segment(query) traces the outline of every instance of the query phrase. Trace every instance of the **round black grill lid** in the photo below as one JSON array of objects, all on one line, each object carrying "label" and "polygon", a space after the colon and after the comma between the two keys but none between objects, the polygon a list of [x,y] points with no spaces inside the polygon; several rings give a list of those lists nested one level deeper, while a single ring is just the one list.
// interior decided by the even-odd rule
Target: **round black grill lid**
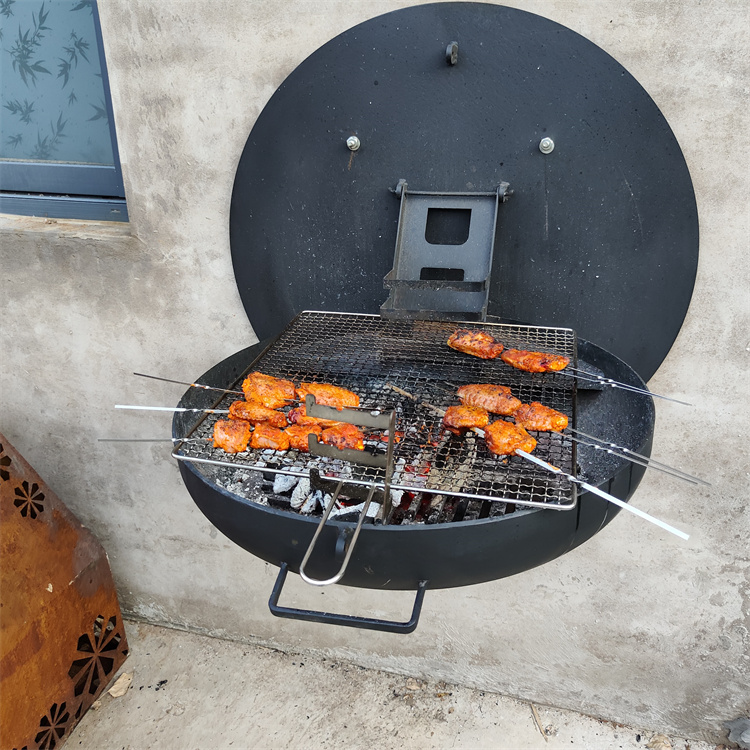
[{"label": "round black grill lid", "polygon": [[[646,380],[656,371],[675,339],[688,308],[697,268],[698,226],[694,191],[682,152],[668,124],[648,94],[616,60],[577,33],[537,15],[497,5],[459,2],[415,6],[371,19],[335,37],[299,65],[273,95],[252,129],[238,166],[231,205],[230,236],[236,281],[249,318],[260,339],[277,333],[302,309],[377,313],[389,296],[382,279],[393,269],[400,200],[393,191],[400,179],[413,191],[493,192],[505,181],[514,193],[498,207],[487,314],[536,325],[569,327],[628,362]],[[360,139],[357,151],[346,145],[352,135]]]}]

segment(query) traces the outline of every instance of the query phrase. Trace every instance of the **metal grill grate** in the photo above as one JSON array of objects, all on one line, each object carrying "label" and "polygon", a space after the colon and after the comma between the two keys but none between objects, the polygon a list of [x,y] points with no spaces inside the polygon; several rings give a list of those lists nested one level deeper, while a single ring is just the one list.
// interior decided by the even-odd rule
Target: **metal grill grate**
[{"label": "metal grill grate", "polygon": [[[561,509],[575,507],[575,489],[567,480],[554,476],[516,456],[503,459],[490,453],[481,437],[470,433],[460,437],[441,431],[441,416],[420,404],[424,401],[441,410],[459,402],[454,392],[460,385],[486,382],[506,385],[524,402],[539,401],[566,414],[574,427],[575,407],[575,380],[547,374],[532,374],[513,369],[499,360],[483,360],[451,350],[445,342],[458,327],[486,330],[506,346],[568,355],[575,365],[576,341],[573,330],[483,323],[451,323],[443,321],[388,320],[377,316],[324,312],[306,312],[299,315],[278,338],[248,369],[299,382],[329,382],[359,393],[360,406],[371,410],[397,409],[397,443],[394,454],[395,464],[391,489]],[[231,456],[201,440],[179,444],[172,455],[179,459],[307,477],[314,466],[325,476],[345,479],[352,484],[383,486],[384,470],[294,451],[251,450]],[[575,447],[567,437],[556,433],[532,433],[539,441],[534,454],[574,475]],[[189,437],[210,439],[217,416],[207,414],[193,429]],[[385,438],[375,434],[365,441],[367,449],[385,451]],[[415,402],[393,389],[391,385],[416,396]],[[234,396],[221,399],[218,408],[227,408]],[[226,386],[236,389],[242,380]]]}]

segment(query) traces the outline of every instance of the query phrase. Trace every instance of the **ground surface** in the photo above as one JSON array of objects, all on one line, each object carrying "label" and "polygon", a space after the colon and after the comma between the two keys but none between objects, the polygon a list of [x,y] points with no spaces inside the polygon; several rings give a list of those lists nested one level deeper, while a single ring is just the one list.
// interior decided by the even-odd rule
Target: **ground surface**
[{"label": "ground surface", "polygon": [[714,746],[604,722],[578,714],[530,704],[481,691],[368,670],[341,662],[301,656],[129,621],[127,628],[131,654],[119,674],[133,674],[131,685],[120,698],[105,693],[98,708],[88,712],[66,742],[66,748],[86,750],[199,750],[241,750],[338,748],[384,750],[452,748],[506,750],[553,750],[575,748],[590,750],[627,750],[638,748],[657,750],[713,750]]}]

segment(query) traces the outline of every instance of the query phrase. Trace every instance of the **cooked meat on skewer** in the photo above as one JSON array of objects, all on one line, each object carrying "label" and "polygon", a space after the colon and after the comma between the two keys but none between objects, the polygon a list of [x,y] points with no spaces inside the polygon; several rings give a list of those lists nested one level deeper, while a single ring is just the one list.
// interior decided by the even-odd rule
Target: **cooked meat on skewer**
[{"label": "cooked meat on skewer", "polygon": [[279,451],[285,451],[289,449],[290,445],[290,439],[286,433],[266,423],[259,423],[255,428],[253,432],[250,444],[253,449],[266,449],[268,448]]},{"label": "cooked meat on skewer", "polygon": [[340,423],[322,431],[321,438],[322,442],[340,449],[349,448],[360,450],[364,450],[364,435],[355,425],[347,423]]},{"label": "cooked meat on skewer", "polygon": [[458,351],[484,359],[494,359],[498,357],[503,350],[503,345],[498,342],[489,334],[483,331],[479,331],[464,329],[459,329],[449,337],[447,342],[448,346]]},{"label": "cooked meat on skewer", "polygon": [[537,441],[525,431],[523,427],[502,420],[498,420],[489,425],[485,430],[486,442],[490,451],[497,455],[513,455],[518,448],[529,453],[534,450]]},{"label": "cooked meat on skewer", "polygon": [[222,449],[228,453],[236,453],[245,451],[251,434],[250,424],[245,420],[219,420],[214,424],[213,441],[214,447]]},{"label": "cooked meat on skewer", "polygon": [[462,434],[468,430],[474,428],[485,428],[489,423],[489,414],[485,409],[477,406],[451,406],[446,409],[443,419],[443,426],[451,432],[458,435]]},{"label": "cooked meat on skewer", "polygon": [[229,408],[229,419],[235,419],[244,420],[254,425],[263,422],[267,423],[276,428],[284,428],[287,423],[286,416],[281,412],[266,407],[256,401],[234,401]]},{"label": "cooked meat on skewer", "polygon": [[334,407],[340,409],[346,407],[359,407],[359,396],[351,391],[341,387],[326,383],[301,383],[297,390],[300,400],[304,401],[305,397],[308,393],[314,395],[318,404]]},{"label": "cooked meat on skewer", "polygon": [[294,385],[291,381],[277,378],[253,371],[243,382],[242,389],[248,401],[254,400],[271,409],[276,409],[287,405],[296,398],[296,390]]},{"label": "cooked meat on skewer", "polygon": [[522,405],[513,415],[517,424],[528,430],[562,432],[568,425],[568,417],[555,409],[545,406],[538,402]]},{"label": "cooked meat on skewer", "polygon": [[569,358],[561,355],[523,350],[511,349],[507,349],[501,353],[500,358],[506,363],[517,369],[529,372],[551,372],[563,370],[570,362]]},{"label": "cooked meat on skewer", "polygon": [[309,452],[308,441],[308,435],[313,434],[320,439],[322,429],[320,425],[314,424],[293,424],[285,429],[284,432],[287,436],[290,444],[290,448],[305,452]]},{"label": "cooked meat on skewer", "polygon": [[507,416],[513,414],[523,403],[512,395],[510,388],[506,386],[489,384],[472,384],[459,387],[457,394],[463,405],[481,407],[492,413]]},{"label": "cooked meat on skewer", "polygon": [[304,426],[315,425],[325,427],[332,426],[339,423],[336,421],[323,419],[315,417],[311,417],[306,414],[306,406],[304,401],[300,406],[290,410],[287,415],[287,419],[291,424]]}]

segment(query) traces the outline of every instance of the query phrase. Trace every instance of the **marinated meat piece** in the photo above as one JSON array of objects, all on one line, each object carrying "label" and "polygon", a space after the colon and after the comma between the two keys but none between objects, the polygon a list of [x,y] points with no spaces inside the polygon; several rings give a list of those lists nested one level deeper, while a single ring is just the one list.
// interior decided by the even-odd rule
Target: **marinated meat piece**
[{"label": "marinated meat piece", "polygon": [[547,353],[513,349],[506,349],[500,356],[503,362],[512,366],[517,369],[532,372],[550,372],[563,370],[570,362],[569,358],[564,356]]},{"label": "marinated meat piece", "polygon": [[229,408],[229,418],[232,419],[244,420],[254,425],[263,422],[267,423],[274,427],[283,428],[286,426],[287,422],[286,416],[281,412],[265,407],[261,403],[254,401],[234,401]]},{"label": "marinated meat piece", "polygon": [[296,390],[294,385],[291,381],[277,378],[257,372],[253,372],[243,382],[242,389],[248,401],[257,401],[267,408],[276,409],[286,406],[292,401],[296,399]]},{"label": "marinated meat piece", "polygon": [[484,359],[495,359],[500,355],[504,347],[489,334],[483,331],[479,331],[464,329],[459,329],[449,337],[447,342],[448,346],[458,351]]},{"label": "marinated meat piece", "polygon": [[560,432],[566,428],[568,424],[568,417],[560,412],[549,407],[547,407],[538,402],[531,402],[533,403],[523,405],[515,412],[514,416],[516,423],[528,430]]},{"label": "marinated meat piece", "polygon": [[300,406],[290,410],[287,415],[288,420],[291,424],[308,426],[306,425],[318,425],[323,427],[336,425],[339,422],[313,417],[307,416],[305,403],[303,402]]},{"label": "marinated meat piece", "polygon": [[497,455],[513,455],[518,448],[529,453],[536,447],[536,440],[526,432],[524,428],[509,422],[498,420],[488,426],[485,430],[486,443],[490,451]]},{"label": "marinated meat piece", "polygon": [[255,428],[253,432],[250,444],[253,449],[266,449],[268,448],[279,451],[284,451],[289,449],[290,445],[290,440],[284,431],[278,429],[266,423],[259,423]]},{"label": "marinated meat piece", "polygon": [[508,416],[514,413],[523,403],[512,395],[510,388],[506,386],[489,384],[471,384],[459,387],[457,393],[458,397],[464,405],[481,407],[491,413]]},{"label": "marinated meat piece", "polygon": [[443,425],[447,430],[459,435],[470,429],[475,428],[481,429],[487,426],[489,422],[489,414],[485,409],[477,406],[451,406],[447,409],[443,418]]},{"label": "marinated meat piece", "polygon": [[215,423],[213,435],[213,444],[215,448],[220,448],[229,453],[236,453],[245,451],[251,434],[250,424],[246,421],[228,419],[230,420],[219,420]]},{"label": "marinated meat piece", "polygon": [[308,393],[314,395],[316,399],[316,403],[337,408],[352,407],[358,407],[360,401],[358,395],[344,388],[326,383],[301,383],[297,390],[300,400],[304,401],[305,397]]},{"label": "marinated meat piece", "polygon": [[285,429],[284,432],[289,439],[290,448],[305,452],[309,452],[308,441],[308,435],[313,434],[320,440],[322,429],[318,424],[293,424]]},{"label": "marinated meat piece", "polygon": [[347,423],[340,423],[322,431],[321,438],[322,442],[340,449],[348,448],[360,450],[364,450],[364,435],[355,425]]}]

